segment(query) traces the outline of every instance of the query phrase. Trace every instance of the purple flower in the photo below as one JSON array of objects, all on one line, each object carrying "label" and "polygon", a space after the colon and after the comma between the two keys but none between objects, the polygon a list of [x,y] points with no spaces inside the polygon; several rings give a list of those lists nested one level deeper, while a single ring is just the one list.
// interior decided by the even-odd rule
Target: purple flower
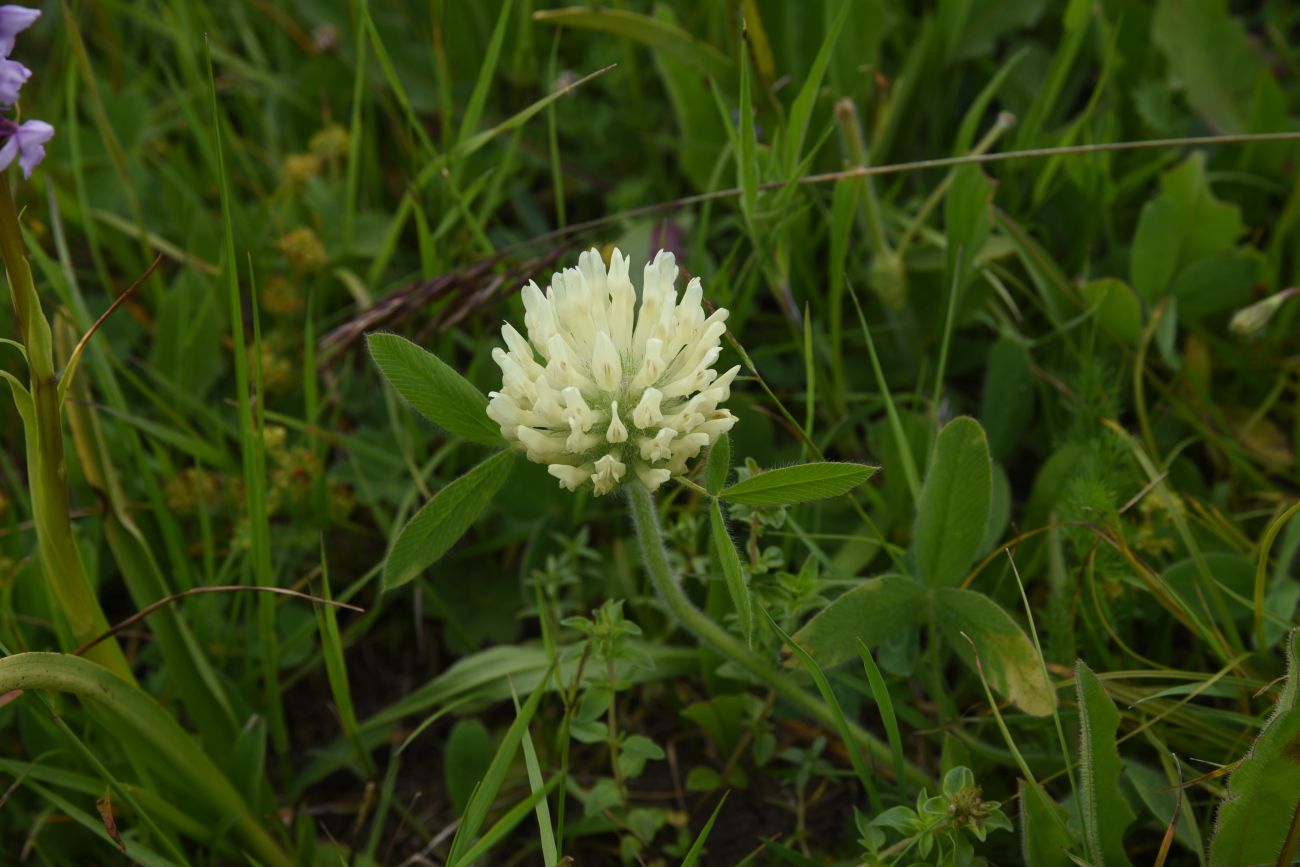
[{"label": "purple flower", "polygon": [[48,123],[38,120],[30,120],[18,125],[5,118],[0,118],[0,135],[7,135],[8,139],[0,149],[0,171],[7,169],[17,155],[25,178],[30,178],[31,172],[45,157],[45,145],[54,135],[54,128]]},{"label": "purple flower", "polygon": [[19,91],[33,73],[20,62],[0,57],[0,104],[5,106],[12,105],[18,101]]},{"label": "purple flower", "polygon": [[40,10],[14,5],[0,5],[0,57],[7,57],[12,52],[17,34],[27,29],[40,17]]}]

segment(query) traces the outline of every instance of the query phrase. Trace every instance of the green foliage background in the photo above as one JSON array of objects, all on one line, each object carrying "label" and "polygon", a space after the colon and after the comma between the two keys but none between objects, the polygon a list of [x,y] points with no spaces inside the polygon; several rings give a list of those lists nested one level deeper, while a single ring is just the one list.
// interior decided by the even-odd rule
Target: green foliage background
[{"label": "green foliage background", "polygon": [[[195,863],[400,864],[421,853],[439,863],[920,863],[1289,863],[1296,853],[1296,625],[1300,542],[1300,303],[1280,293],[1300,283],[1300,144],[1276,139],[1104,149],[1099,144],[1296,131],[1300,110],[1300,8],[1288,2],[1081,0],[730,0],[562,6],[540,2],[111,1],[50,4],[13,54],[34,70],[20,109],[58,129],[33,180],[12,179],[60,366],[81,332],[161,254],[162,266],[94,336],[66,408],[73,527],[110,624],[169,594],[233,585],[292,589],[313,599],[233,590],[189,595],[121,630],[139,691],[88,662],[28,653],[76,650],[38,569],[22,420],[0,403],[0,674],[0,705],[0,840],[6,855],[42,864]],[[843,714],[838,725],[804,714],[675,625],[647,584],[621,498],[567,494],[538,466],[488,455],[495,431],[478,409],[500,376],[490,357],[503,319],[522,325],[518,286],[617,245],[639,266],[664,246],[731,316],[723,366],[740,363],[729,458],[658,498],[671,562],[701,609]],[[881,466],[867,483],[835,498],[744,494],[757,471],[823,459]],[[916,161],[1063,146],[1075,152],[891,170]],[[372,365],[366,333],[401,333],[441,360],[442,368],[387,336]],[[406,522],[440,491],[416,535],[394,544]],[[18,376],[23,355],[0,344],[0,364]],[[859,751],[850,724],[872,737],[880,755]],[[0,337],[18,337],[6,304]]]}]

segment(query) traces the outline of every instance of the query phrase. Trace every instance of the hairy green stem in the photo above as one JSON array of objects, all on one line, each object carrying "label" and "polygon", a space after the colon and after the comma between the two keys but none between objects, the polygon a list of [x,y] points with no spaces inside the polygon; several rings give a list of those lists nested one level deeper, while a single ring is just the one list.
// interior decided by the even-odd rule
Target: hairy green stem
[{"label": "hairy green stem", "polygon": [[[834,727],[836,721],[829,707],[698,609],[685,593],[669,563],[652,494],[636,479],[624,485],[646,570],[660,598],[679,623],[720,654],[748,672],[772,690],[776,695],[827,725]],[[887,745],[853,722],[848,721],[850,732],[859,747],[867,751],[882,765],[891,766],[892,754]],[[905,765],[906,781],[915,786],[933,785],[933,781],[920,769],[909,763]]]},{"label": "hairy green stem", "polygon": [[[61,406],[54,364],[50,324],[43,313],[28,263],[26,247],[6,173],[0,171],[0,252],[8,278],[20,339],[25,348],[30,377],[30,393],[14,392],[25,427],[28,472],[40,566],[55,602],[76,646],[86,645],[109,629],[85,569],[71,524]],[[92,648],[85,655],[134,686],[136,681],[118,643],[111,637]]]}]

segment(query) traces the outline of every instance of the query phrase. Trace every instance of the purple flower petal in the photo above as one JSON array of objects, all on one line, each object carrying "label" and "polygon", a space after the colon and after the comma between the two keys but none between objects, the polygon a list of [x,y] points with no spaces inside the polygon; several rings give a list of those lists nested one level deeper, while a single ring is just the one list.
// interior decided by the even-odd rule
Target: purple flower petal
[{"label": "purple flower petal", "polygon": [[19,91],[32,74],[29,69],[19,62],[0,57],[0,105],[12,105],[18,101]]},{"label": "purple flower petal", "polygon": [[20,153],[19,162],[25,178],[30,178],[31,172],[45,157],[45,145],[53,136],[55,131],[53,126],[43,121],[37,120],[29,120],[20,125],[19,129],[12,138],[17,140]]},{"label": "purple flower petal", "polygon": [[45,145],[52,137],[55,131],[53,126],[41,120],[29,120],[13,129],[4,144],[0,149],[0,171],[5,171],[17,156],[25,177],[30,178],[31,172],[45,158]]},{"label": "purple flower petal", "polygon": [[25,30],[33,24],[41,15],[40,10],[10,4],[0,5],[0,57],[7,57],[12,52],[17,34]]},{"label": "purple flower petal", "polygon": [[0,171],[6,170],[18,154],[19,144],[17,137],[11,136],[0,149]]}]

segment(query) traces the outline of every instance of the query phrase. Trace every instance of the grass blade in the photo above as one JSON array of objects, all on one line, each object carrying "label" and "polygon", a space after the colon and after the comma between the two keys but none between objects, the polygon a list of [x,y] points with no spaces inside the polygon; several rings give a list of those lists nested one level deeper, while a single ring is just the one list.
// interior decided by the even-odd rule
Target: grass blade
[{"label": "grass blade", "polygon": [[501,787],[525,732],[545,693],[551,674],[553,664],[517,715],[502,741],[483,779],[472,795],[453,840],[447,860],[447,864],[456,865],[466,862],[466,855],[476,849],[473,844]]},{"label": "grass blade", "polygon": [[723,794],[707,822],[693,842],[682,862],[682,867],[695,867],[703,853],[705,844],[728,796],[729,792]]},{"label": "grass blade", "polygon": [[859,638],[857,642],[860,656],[863,662],[872,696],[880,713],[890,748],[895,777],[899,790],[900,802],[906,800],[905,760],[901,736],[891,697],[886,683],[868,647]]},{"label": "grass blade", "polygon": [[835,693],[821,668],[811,656],[780,627],[765,608],[760,605],[758,609],[765,617],[769,625],[800,660],[811,675],[824,701],[829,708],[837,730],[843,742],[855,772],[867,793],[874,810],[879,811],[882,803],[874,782],[873,775],[864,762]]}]

